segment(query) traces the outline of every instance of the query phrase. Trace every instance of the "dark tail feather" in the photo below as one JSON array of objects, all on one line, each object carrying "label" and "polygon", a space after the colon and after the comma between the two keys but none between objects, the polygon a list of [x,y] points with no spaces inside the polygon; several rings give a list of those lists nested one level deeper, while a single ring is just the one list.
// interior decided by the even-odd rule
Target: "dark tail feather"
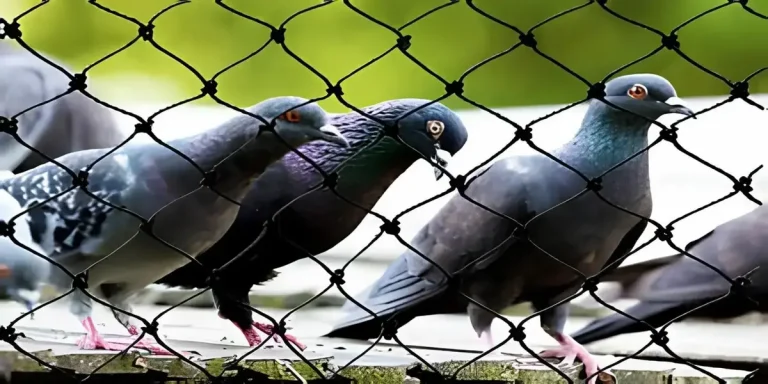
[{"label": "dark tail feather", "polygon": [[620,267],[611,272],[608,273],[600,279],[603,282],[615,282],[620,283],[624,288],[634,283],[642,276],[678,260],[682,257],[682,254],[677,254],[675,255],[657,258],[634,264]]},{"label": "dark tail feather", "polygon": [[361,304],[379,317],[377,319],[348,299],[341,310],[346,313],[343,319],[324,337],[335,337],[365,340],[378,337],[381,333],[382,322],[389,319],[390,315],[396,311],[400,310],[396,317],[398,328],[404,325],[416,316],[421,315],[432,314],[423,309],[416,312],[414,306],[436,296],[444,290],[445,286],[433,283],[416,276],[409,274],[405,257],[401,257],[391,264],[380,279],[371,288],[354,298]]},{"label": "dark tail feather", "polygon": [[[649,331],[647,326],[623,315],[618,313],[616,313],[593,321],[581,329],[570,335],[573,339],[582,344],[586,344],[618,335],[626,333]],[[655,328],[684,313],[685,309],[679,303],[667,302],[642,302],[623,311],[626,313],[649,324]]]}]

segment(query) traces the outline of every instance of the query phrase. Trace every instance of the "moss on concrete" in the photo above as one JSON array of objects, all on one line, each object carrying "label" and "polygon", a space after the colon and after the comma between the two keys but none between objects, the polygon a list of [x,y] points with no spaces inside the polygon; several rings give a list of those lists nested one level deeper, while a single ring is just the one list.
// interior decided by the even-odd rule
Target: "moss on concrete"
[{"label": "moss on concrete", "polygon": [[[337,374],[340,376],[353,380],[357,383],[370,383],[393,384],[398,384],[405,383],[407,379],[406,370],[407,366],[394,366],[388,367],[366,366],[349,366]],[[333,368],[335,372],[339,368]]]}]

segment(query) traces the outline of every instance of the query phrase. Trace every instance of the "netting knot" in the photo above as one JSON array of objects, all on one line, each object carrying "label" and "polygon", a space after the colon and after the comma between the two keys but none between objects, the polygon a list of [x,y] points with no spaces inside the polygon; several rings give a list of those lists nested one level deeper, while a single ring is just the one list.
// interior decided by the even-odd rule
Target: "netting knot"
[{"label": "netting knot", "polygon": [[277,324],[277,326],[272,328],[273,333],[279,336],[283,337],[287,331],[286,325],[284,321],[279,321],[281,322]]},{"label": "netting knot", "polygon": [[343,95],[344,95],[344,93],[340,84],[337,84],[330,87],[326,90],[327,93],[339,97]]},{"label": "netting knot", "polygon": [[396,320],[392,319],[389,319],[384,322],[382,326],[383,330],[382,337],[387,340],[392,340],[397,333],[398,324]]},{"label": "netting knot", "polygon": [[603,5],[607,4],[607,1],[609,0],[597,0],[597,2],[599,5]]},{"label": "netting knot", "polygon": [[669,228],[659,228],[654,232],[657,237],[662,241],[666,241],[670,240],[673,236],[671,232],[673,228],[671,227],[667,227]]},{"label": "netting knot", "polygon": [[598,286],[599,282],[596,277],[591,277],[586,279],[583,283],[582,288],[586,291],[592,293],[596,292],[598,290]]},{"label": "netting knot", "polygon": [[139,229],[143,232],[151,235],[153,230],[154,222],[154,218],[151,218],[150,220],[143,222],[139,225]]},{"label": "netting knot", "polygon": [[409,35],[403,35],[397,39],[397,47],[402,51],[406,51],[410,48],[411,44],[411,36]]},{"label": "netting knot", "polygon": [[391,137],[397,139],[399,129],[396,125],[392,125],[388,124],[384,126],[384,134],[389,137]]},{"label": "netting knot", "polygon": [[145,333],[151,336],[157,337],[158,327],[159,324],[155,321],[152,322],[152,323],[148,325],[141,328]]},{"label": "netting knot", "polygon": [[519,35],[519,39],[523,45],[528,46],[526,47],[534,48],[537,46],[537,42],[533,33],[532,32],[528,32],[528,33]]},{"label": "netting knot", "polygon": [[669,35],[662,36],[661,41],[662,45],[666,48],[672,50],[677,49],[681,46],[678,40],[678,36],[673,33]]},{"label": "netting knot", "polygon": [[266,124],[261,124],[259,127],[259,134],[263,133],[264,132],[270,132],[274,133],[275,131],[275,121],[271,121]]},{"label": "netting knot", "polygon": [[75,289],[85,290],[88,289],[87,276],[87,272],[82,272],[74,276],[74,278],[72,284],[72,288]]},{"label": "netting knot", "polygon": [[463,93],[463,86],[464,86],[463,82],[457,80],[450,83],[445,86],[445,91],[450,95],[462,95]]},{"label": "netting knot", "polygon": [[748,277],[744,276],[737,276],[739,277],[735,278],[732,284],[731,289],[731,293],[739,293],[739,294],[743,293],[746,288],[750,287],[752,283],[750,279]]},{"label": "netting knot", "polygon": [[342,285],[345,283],[344,276],[344,272],[342,269],[338,269],[333,272],[333,273],[330,278],[330,282],[335,285]]},{"label": "netting knot", "polygon": [[387,234],[391,235],[395,235],[399,234],[400,230],[399,223],[397,220],[389,221],[391,220],[386,220],[380,227],[382,231],[383,231]]},{"label": "netting knot", "polygon": [[220,282],[220,270],[216,268],[214,268],[206,279],[206,285],[207,285],[213,288],[215,286]]},{"label": "netting knot", "polygon": [[18,130],[18,124],[17,126],[18,121],[14,118],[10,119],[4,117],[0,117],[0,132],[6,133],[12,135],[16,134]]},{"label": "netting knot", "polygon": [[525,128],[520,128],[516,129],[515,134],[514,136],[520,140],[524,142],[529,142],[532,138],[532,130],[529,126]]},{"label": "netting knot", "polygon": [[77,73],[73,75],[73,79],[69,82],[69,86],[71,90],[76,90],[81,91],[86,89],[87,88],[86,79],[87,81],[87,76],[83,73]]},{"label": "netting knot", "polygon": [[14,225],[15,227],[15,223],[11,222],[7,222],[3,220],[0,220],[0,237],[8,237],[12,236],[15,232]]},{"label": "netting knot", "polygon": [[141,38],[146,41],[151,39],[153,37],[153,33],[154,25],[149,24],[151,25],[140,25],[138,29],[138,33]]},{"label": "netting knot", "polygon": [[748,1],[749,0],[728,0],[728,2],[733,3],[740,3],[742,5],[747,5]]},{"label": "netting knot", "polygon": [[150,134],[151,132],[152,126],[152,122],[147,121],[149,122],[141,122],[136,124],[135,127],[135,133],[141,133]]},{"label": "netting knot", "polygon": [[204,85],[202,89],[201,87],[201,92],[206,95],[215,95],[217,92],[217,82],[214,80],[208,80],[203,83],[205,84]]},{"label": "netting knot", "polygon": [[517,342],[521,342],[522,341],[526,338],[526,334],[524,332],[524,327],[522,326],[517,326],[519,327],[512,326],[509,331],[510,335],[511,335],[513,340]]},{"label": "netting knot", "polygon": [[285,39],[285,35],[286,29],[282,27],[278,29],[273,29],[270,35],[271,39],[275,41],[275,43],[280,45],[284,43]]},{"label": "netting knot", "polygon": [[733,85],[731,90],[730,95],[736,98],[741,98],[743,99],[748,97],[750,93],[749,92],[749,84],[746,80],[742,82],[737,82]]},{"label": "netting knot", "polygon": [[20,30],[20,25],[16,22],[9,23],[4,19],[0,18],[0,39],[7,37],[11,39],[18,39],[22,34]]},{"label": "netting knot", "polygon": [[653,342],[654,343],[658,345],[663,347],[667,344],[669,340],[667,336],[667,332],[665,331],[657,331],[659,332],[654,331],[650,337]]},{"label": "netting knot", "polygon": [[674,142],[677,138],[678,136],[676,132],[678,128],[666,128],[661,130],[660,134],[659,134],[662,139],[667,141]]},{"label": "netting knot", "polygon": [[753,191],[753,187],[752,189],[751,184],[752,180],[751,177],[745,176],[743,176],[738,179],[738,181],[734,183],[733,188],[735,191],[743,193],[748,193]]},{"label": "netting knot", "polygon": [[336,172],[334,172],[329,174],[325,177],[323,181],[323,185],[324,187],[328,187],[329,189],[333,189],[337,186],[339,177],[339,174]]},{"label": "netting knot", "polygon": [[449,181],[449,184],[451,188],[455,188],[457,191],[461,193],[465,191],[467,187],[466,182],[466,176],[464,175],[457,175],[455,178]]},{"label": "netting knot", "polygon": [[204,173],[202,180],[200,181],[200,185],[204,187],[210,188],[210,187],[214,186],[218,178],[218,174],[215,168],[210,170]]},{"label": "netting knot", "polygon": [[586,189],[590,191],[595,191],[595,192],[599,191],[603,188],[602,183],[602,179],[601,177],[597,177],[588,181],[587,184]]},{"label": "netting knot", "polygon": [[77,188],[86,188],[89,184],[88,177],[89,179],[89,172],[88,172],[84,170],[80,170],[76,176],[72,181],[72,185]]},{"label": "netting knot", "polygon": [[10,327],[0,326],[0,340],[10,344],[15,342],[17,338],[20,334],[16,333],[14,328],[9,326]]},{"label": "netting knot", "polygon": [[587,94],[588,98],[602,100],[606,96],[605,89],[605,84],[601,82],[597,82],[599,83],[592,84],[588,90]]}]

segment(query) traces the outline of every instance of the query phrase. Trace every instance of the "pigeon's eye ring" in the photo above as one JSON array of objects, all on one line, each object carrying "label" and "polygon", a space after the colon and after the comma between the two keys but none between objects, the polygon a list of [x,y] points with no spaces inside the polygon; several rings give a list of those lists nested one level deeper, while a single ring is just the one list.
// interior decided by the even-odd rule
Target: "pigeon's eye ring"
[{"label": "pigeon's eye ring", "polygon": [[645,99],[648,93],[646,87],[640,84],[635,84],[627,91],[627,95],[634,99],[641,100]]},{"label": "pigeon's eye ring", "polygon": [[286,121],[294,123],[298,123],[300,120],[300,115],[297,111],[293,110],[292,110],[280,115],[279,118]]},{"label": "pigeon's eye ring", "polygon": [[444,130],[444,123],[440,121],[437,120],[427,121],[427,130],[430,135],[435,139],[438,139],[442,134]]}]

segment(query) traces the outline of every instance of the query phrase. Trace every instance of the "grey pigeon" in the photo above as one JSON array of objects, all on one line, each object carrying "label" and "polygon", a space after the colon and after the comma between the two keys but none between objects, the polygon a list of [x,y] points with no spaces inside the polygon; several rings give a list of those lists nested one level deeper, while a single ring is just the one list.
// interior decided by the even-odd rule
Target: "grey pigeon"
[{"label": "grey pigeon", "polygon": [[[28,311],[32,311],[40,299],[40,289],[47,280],[49,276],[51,265],[48,261],[16,245],[8,237],[0,237],[0,292],[25,306]],[[1,193],[0,198],[0,220],[6,222],[12,217],[23,210],[17,201],[6,193]],[[14,237],[22,243],[42,254],[42,249],[32,242],[30,230],[27,226],[21,226],[14,231]],[[10,171],[0,171],[0,179],[14,177]]]},{"label": "grey pigeon", "polygon": [[[177,154],[155,143],[131,142],[96,164],[87,178],[88,191],[118,207],[124,207],[145,218],[153,217],[150,227],[139,228],[141,222],[133,216],[96,201],[79,189],[64,194],[47,203],[40,203],[45,199],[63,192],[73,185],[73,178],[51,162],[0,182],[0,190],[13,196],[23,208],[30,208],[27,221],[35,243],[74,274],[87,270],[88,289],[124,311],[132,311],[128,301],[131,295],[190,260],[184,255],[148,235],[149,230],[166,243],[194,257],[212,245],[224,234],[236,217],[239,207],[228,199],[241,202],[253,181],[271,164],[290,150],[256,118],[244,114],[231,119],[218,127],[197,135],[167,142],[170,146],[187,155],[203,170],[216,170],[204,179],[216,181],[213,187],[225,197],[200,186],[203,177],[197,169]],[[299,106],[308,100],[297,97],[279,97],[269,99],[249,108],[248,112],[276,122],[275,131],[293,147],[315,140],[322,140],[346,146],[347,142],[335,127],[328,124],[327,113],[315,103]],[[91,317],[91,301],[79,288],[73,294],[69,310],[81,320],[88,333],[77,344],[84,349],[122,350],[127,343],[105,341],[97,331]],[[106,153],[107,149],[94,149],[67,154],[57,160],[77,173]],[[113,309],[114,316],[134,336],[140,333],[134,319]],[[58,269],[53,269],[51,279],[54,285],[62,289],[73,285],[72,279]],[[157,353],[169,353],[147,339],[141,339],[136,346]]]},{"label": "grey pigeon", "polygon": [[[513,222],[476,205],[459,195],[454,196],[414,237],[411,245],[451,274],[463,270],[452,285],[440,270],[414,252],[408,250],[391,264],[380,279],[356,299],[382,318],[377,320],[349,300],[342,308],[346,315],[327,336],[360,339],[376,338],[382,333],[382,321],[394,316],[398,328],[415,317],[466,310],[475,331],[489,346],[494,345],[489,331],[494,315],[447,288],[458,288],[478,302],[497,312],[518,302],[530,302],[538,311],[554,305],[578,290],[584,278],[540,251],[538,247],[589,276],[598,273],[607,262],[628,252],[645,228],[646,222],[604,203],[593,193],[585,190],[587,183],[575,173],[540,153],[498,160],[469,180],[466,195],[487,208],[527,225],[526,233],[516,232]],[[554,151],[553,155],[591,178],[595,178],[647,146],[650,122],[637,114],[653,120],[667,113],[694,114],[681,102],[670,82],[656,75],[636,74],[616,78],[606,84],[606,100],[633,113],[624,112],[598,100],[592,100],[579,130],[571,140]],[[648,218],[652,208],[647,151],[602,177],[600,193],[606,200]],[[594,357],[562,331],[568,310],[567,303],[541,314],[541,326],[560,344],[559,348],[543,352],[541,357],[565,357],[563,363],[572,363],[576,356],[583,362],[588,376],[598,371]],[[469,264],[490,251],[489,255],[476,263]]]},{"label": "grey pigeon", "polygon": [[[33,108],[18,117],[18,136],[28,144],[51,158],[55,158],[71,152],[89,149],[115,147],[128,136],[119,129],[113,116],[109,109],[88,98],[79,92],[75,91],[44,105]],[[6,42],[0,40],[0,118],[10,118],[20,112],[65,93],[69,88],[69,79],[57,69],[25,50],[13,47]],[[20,173],[47,162],[45,158],[19,144],[13,137],[7,134],[0,134],[0,169],[9,170]],[[57,64],[65,68],[62,64],[52,60]]]},{"label": "grey pigeon", "polygon": [[[274,270],[306,257],[306,253],[295,247],[292,243],[315,255],[325,252],[346,238],[359,224],[368,213],[362,208],[371,209],[395,179],[420,158],[414,151],[388,137],[374,145],[369,145],[385,131],[380,124],[355,112],[336,116],[330,120],[350,141],[351,147],[344,148],[320,142],[305,144],[300,150],[329,173],[344,161],[350,160],[340,169],[337,190],[342,196],[355,203],[358,207],[340,199],[328,189],[315,191],[292,203],[276,217],[276,223],[254,247],[248,248],[261,232],[263,223],[272,217],[278,210],[322,181],[321,174],[292,152],[273,164],[257,179],[244,199],[244,207],[227,233],[213,246],[197,258],[206,268],[190,263],[161,279],[156,283],[187,288],[205,288],[210,269],[218,268],[246,249],[244,257],[221,271],[217,284],[212,286],[220,316],[233,322],[244,334],[250,346],[254,346],[262,341],[256,329],[272,334],[272,325],[253,322],[251,311],[236,302],[248,303],[248,292],[253,285],[266,283],[278,274]],[[438,157],[438,148],[454,155],[463,147],[468,135],[463,123],[455,113],[440,103],[434,103],[404,118],[399,125],[399,133],[403,140],[426,157],[444,165],[446,161]],[[364,112],[388,123],[393,123],[404,114],[428,103],[422,99],[397,99],[362,108]],[[290,335],[285,336],[302,350],[303,345]],[[438,179],[442,172],[435,172]]]},{"label": "grey pigeon", "polygon": [[[659,327],[693,310],[685,318],[693,317],[715,319],[725,319],[739,316],[752,311],[768,312],[768,206],[760,206],[752,211],[722,224],[700,238],[686,245],[685,251],[713,266],[732,279],[753,272],[750,277],[752,283],[743,290],[746,296],[736,293],[713,303],[730,292],[731,285],[725,278],[702,263],[684,254],[679,254],[622,267],[605,276],[604,281],[620,282],[623,287],[622,296],[641,301],[623,311],[655,328]],[[648,326],[617,313],[594,321],[574,333],[572,337],[579,342],[585,344],[621,334],[645,331],[650,332]]]}]

